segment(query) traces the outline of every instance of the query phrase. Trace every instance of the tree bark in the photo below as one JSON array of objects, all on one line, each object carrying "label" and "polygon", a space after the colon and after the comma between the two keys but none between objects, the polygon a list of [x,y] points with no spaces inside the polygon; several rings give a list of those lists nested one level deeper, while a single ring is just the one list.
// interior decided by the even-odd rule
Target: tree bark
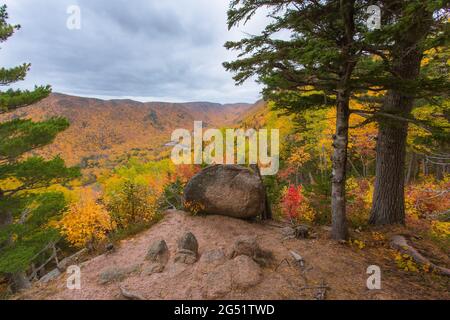
[{"label": "tree bark", "polygon": [[[376,225],[397,224],[404,224],[405,218],[404,193],[405,171],[405,164],[406,142],[408,125],[406,122],[402,123],[395,123],[391,120],[380,123],[377,147],[376,176],[371,217],[369,222]],[[395,95],[390,98],[396,99]]]},{"label": "tree bark", "polygon": [[[380,122],[377,142],[376,169],[375,185],[370,223],[376,225],[405,224],[404,186],[405,182],[405,162],[408,127],[408,122],[384,118]],[[412,28],[396,46],[392,53],[393,59],[392,68],[400,81],[409,81],[416,80],[419,76],[422,57],[418,44],[421,38],[425,36],[425,31]],[[398,89],[390,89],[387,94],[382,107],[382,112],[401,116],[406,118],[410,117],[414,102],[413,93]],[[419,23],[418,28],[427,28]]]},{"label": "tree bark", "polygon": [[346,180],[347,158],[348,137],[349,121],[349,97],[344,94],[340,94],[337,110],[336,133],[333,138],[334,139],[333,146],[334,146],[332,178],[332,238],[336,240],[346,240],[348,236],[348,231],[346,215],[346,197],[345,192]]},{"label": "tree bark", "polygon": [[346,240],[348,237],[348,229],[346,215],[346,197],[345,192],[346,186],[348,142],[349,121],[350,113],[349,103],[350,99],[350,80],[357,61],[352,48],[354,40],[355,27],[354,20],[354,0],[340,0],[340,12],[345,30],[342,45],[342,57],[344,62],[339,73],[340,79],[337,90],[336,123],[336,132],[333,138],[333,143],[334,151],[332,161],[332,199],[331,203],[332,215],[332,224],[331,237],[336,240]]}]

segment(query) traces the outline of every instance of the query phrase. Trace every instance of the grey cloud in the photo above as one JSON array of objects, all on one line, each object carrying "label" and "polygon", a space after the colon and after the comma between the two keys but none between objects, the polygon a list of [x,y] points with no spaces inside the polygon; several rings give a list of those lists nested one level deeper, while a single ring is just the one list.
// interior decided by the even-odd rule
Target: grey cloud
[{"label": "grey cloud", "polygon": [[[116,97],[138,97],[142,100],[149,99],[181,101],[207,100],[217,102],[255,102],[259,97],[260,87],[250,82],[240,87],[235,87],[231,75],[222,68],[221,63],[234,57],[222,47],[225,41],[242,37],[242,30],[226,31],[226,12],[229,0],[135,0],[131,1],[119,0],[108,1],[104,0],[48,0],[44,1],[26,0],[7,1],[12,22],[20,23],[23,29],[2,46],[0,53],[2,66],[11,66],[25,62],[32,62],[32,69],[28,78],[18,86],[31,88],[34,84],[51,84],[55,91],[78,95]],[[66,29],[67,7],[73,4],[80,5],[82,17],[82,29],[74,31]],[[257,29],[261,26],[256,24],[249,29]]]}]

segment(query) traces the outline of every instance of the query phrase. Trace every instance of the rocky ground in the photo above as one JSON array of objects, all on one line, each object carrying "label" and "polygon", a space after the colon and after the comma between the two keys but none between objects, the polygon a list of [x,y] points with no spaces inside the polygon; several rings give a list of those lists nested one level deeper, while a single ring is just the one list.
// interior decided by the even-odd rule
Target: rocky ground
[{"label": "rocky ground", "polygon": [[[302,239],[286,237],[288,230],[274,222],[249,222],[221,216],[194,217],[180,211],[168,211],[163,221],[135,237],[121,242],[112,252],[101,255],[81,264],[81,290],[69,290],[66,286],[66,273],[46,284],[35,284],[33,288],[16,298],[21,299],[135,299],[429,299],[450,299],[448,277],[427,273],[408,273],[397,268],[389,245],[382,241],[361,249],[347,244],[340,244],[327,239],[328,232],[320,228],[312,231],[314,238]],[[368,290],[366,284],[368,276],[366,272],[369,265],[379,265],[382,271],[382,290]]]}]

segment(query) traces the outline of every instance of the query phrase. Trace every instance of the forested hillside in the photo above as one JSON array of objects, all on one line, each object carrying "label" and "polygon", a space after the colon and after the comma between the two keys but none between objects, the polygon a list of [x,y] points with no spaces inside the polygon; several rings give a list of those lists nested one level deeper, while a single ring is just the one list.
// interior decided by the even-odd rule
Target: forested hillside
[{"label": "forested hillside", "polygon": [[204,102],[182,103],[172,103],[156,102],[142,103],[130,100],[115,100],[107,101],[96,99],[71,96],[53,93],[49,97],[30,107],[2,116],[0,120],[19,118],[28,118],[39,121],[58,116],[68,119],[71,125],[67,130],[60,134],[52,145],[39,150],[38,153],[47,157],[59,153],[69,164],[86,166],[86,162],[104,161],[108,159],[112,161],[126,154],[158,158],[169,149],[163,146],[170,141],[171,132],[177,128],[192,129],[194,121],[203,121],[205,127],[219,127],[234,123],[251,105],[245,104],[223,105]]},{"label": "forested hillside", "polygon": [[[241,39],[225,43],[225,49],[236,51],[235,60],[222,63],[225,69],[233,74],[237,86],[256,79],[261,86],[263,99],[253,104],[241,104],[138,102],[130,100],[104,100],[53,93],[50,84],[30,90],[0,90],[0,297],[23,299],[320,299],[449,299],[450,264],[450,95],[449,13],[447,1],[394,0],[289,1],[232,0],[227,15],[229,30],[249,22],[260,10],[268,16],[260,34],[243,34]],[[212,148],[231,129],[279,129],[279,154],[273,154],[280,166],[275,175],[263,176],[262,150],[259,143],[259,159],[251,163],[223,164],[221,152]],[[181,146],[184,155],[201,158],[196,165],[175,163],[170,155],[176,141],[170,141],[172,132],[180,128],[192,132],[196,120],[215,130],[214,139],[197,141],[196,148]],[[0,89],[25,79],[31,65],[0,69]],[[10,24],[6,6],[0,6],[0,44],[21,28]],[[71,267],[83,271],[83,287],[73,291],[67,285],[66,272]],[[250,131],[227,142],[244,142],[239,149],[251,152],[250,141],[262,143],[263,136]],[[366,24],[369,6],[375,4],[384,10],[378,29]],[[206,163],[213,151],[220,156],[212,163]]]}]

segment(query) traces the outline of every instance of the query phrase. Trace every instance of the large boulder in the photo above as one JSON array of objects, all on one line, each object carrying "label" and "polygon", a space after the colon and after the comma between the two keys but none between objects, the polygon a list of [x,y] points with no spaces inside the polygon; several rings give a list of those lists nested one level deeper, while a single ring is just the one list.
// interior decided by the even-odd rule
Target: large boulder
[{"label": "large boulder", "polygon": [[237,165],[214,165],[205,169],[193,177],[187,185],[184,191],[184,197],[187,204],[199,208],[198,213],[205,214],[221,215],[245,219],[256,217],[265,213],[265,190],[259,173],[249,168]]}]

